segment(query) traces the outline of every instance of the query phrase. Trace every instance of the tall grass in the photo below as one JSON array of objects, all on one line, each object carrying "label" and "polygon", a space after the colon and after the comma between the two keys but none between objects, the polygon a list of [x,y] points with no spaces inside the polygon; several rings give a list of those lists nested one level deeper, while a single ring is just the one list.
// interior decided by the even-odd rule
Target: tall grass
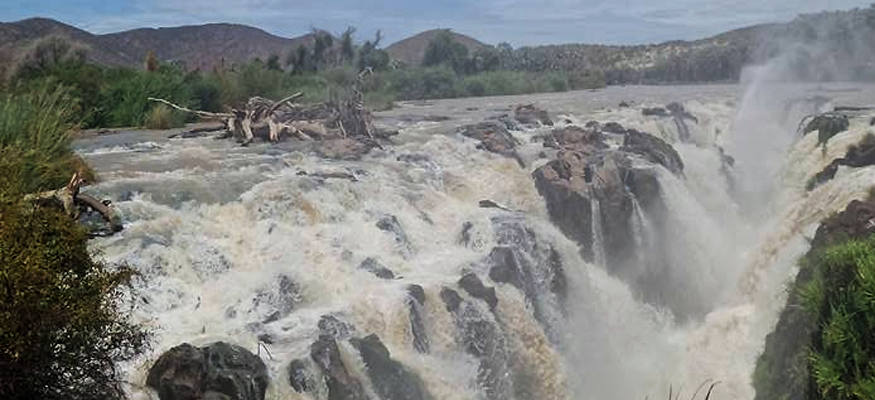
[{"label": "tall grass", "polygon": [[70,94],[69,89],[46,82],[28,93],[14,96],[10,94],[0,96],[0,154],[3,158],[3,192],[8,195],[14,193],[28,193],[62,187],[74,172],[81,171],[89,180],[94,178],[92,172],[71,149],[69,132],[77,126],[78,102]]}]

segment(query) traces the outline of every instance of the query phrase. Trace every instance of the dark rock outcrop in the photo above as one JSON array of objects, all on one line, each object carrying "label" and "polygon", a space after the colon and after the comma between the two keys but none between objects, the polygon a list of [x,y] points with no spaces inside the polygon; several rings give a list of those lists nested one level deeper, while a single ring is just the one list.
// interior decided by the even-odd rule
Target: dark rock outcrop
[{"label": "dark rock outcrop", "polygon": [[685,110],[682,104],[676,102],[668,103],[665,108],[658,107],[652,108],[643,108],[641,113],[645,116],[667,117],[671,117],[674,121],[678,131],[680,140],[684,142],[688,141],[690,138],[690,130],[686,123],[687,119],[697,123],[699,122],[697,118]]},{"label": "dark rock outcrop", "polygon": [[534,126],[541,125],[552,126],[553,122],[550,117],[549,113],[545,110],[539,108],[532,104],[528,104],[524,105],[518,105],[514,111],[514,119],[524,125]]},{"label": "dark rock outcrop", "polygon": [[396,216],[392,215],[388,215],[380,219],[376,224],[377,228],[383,231],[393,234],[396,246],[404,257],[410,257],[413,253],[413,248],[406,234]]},{"label": "dark rock outcrop", "polygon": [[329,336],[336,339],[346,339],[352,336],[356,331],[355,327],[350,323],[342,320],[334,315],[328,314],[322,316],[317,324],[321,335],[325,336]]},{"label": "dark rock outcrop", "polygon": [[604,135],[597,128],[587,127],[586,129],[575,126],[570,126],[565,128],[553,130],[550,135],[544,137],[544,147],[561,148],[569,146],[591,146],[597,149],[603,149],[608,147],[605,143]]},{"label": "dark rock outcrop", "polygon": [[622,134],[626,131],[624,127],[618,123],[616,122],[608,122],[601,126],[601,130],[604,132],[618,134]]},{"label": "dark rock outcrop", "polygon": [[819,254],[831,246],[840,244],[849,240],[869,238],[875,231],[875,202],[854,200],[850,203],[844,211],[824,220],[818,228],[812,241],[810,249],[803,259],[785,307],[780,316],[774,331],[767,336],[764,350],[758,359],[754,375],[755,400],[769,400],[777,398],[792,400],[804,400],[813,397],[812,391],[816,386],[808,368],[808,354],[816,328],[814,319],[802,306],[802,294],[799,289],[814,279],[814,262]]},{"label": "dark rock outcrop", "polygon": [[422,309],[425,304],[426,298],[424,290],[420,285],[409,285],[407,288],[407,301],[410,319],[411,331],[413,338],[413,345],[415,350],[421,353],[430,353],[430,345],[423,319],[422,313]]},{"label": "dark rock outcrop", "polygon": [[491,311],[494,311],[498,303],[498,299],[494,288],[487,288],[476,274],[472,272],[470,272],[463,275],[458,282],[458,285],[470,295],[475,298],[482,300],[488,305]]},{"label": "dark rock outcrop", "polygon": [[441,289],[440,296],[445,305],[448,312],[456,312],[459,308],[463,300],[461,296],[455,291],[451,289],[445,287]]},{"label": "dark rock outcrop", "polygon": [[333,139],[314,142],[314,150],[319,156],[330,159],[354,161],[359,160],[377,146],[376,143],[366,142],[361,140],[349,139]]},{"label": "dark rock outcrop", "polygon": [[[660,231],[664,227],[667,214],[660,178],[662,168],[677,176],[682,176],[684,166],[679,154],[665,141],[643,132],[624,129],[624,142],[620,148],[610,148],[599,142],[586,141],[572,142],[562,147],[555,159],[535,171],[533,176],[537,190],[545,200],[550,219],[565,235],[579,244],[584,258],[591,261],[603,263],[612,274],[626,280],[645,301],[672,309],[681,318],[702,310],[689,310],[681,295],[673,296],[661,291],[668,269],[668,256],[647,251],[650,246],[661,247],[667,236]],[[525,291],[527,278],[523,272],[513,273],[514,269],[521,271],[524,266],[514,266],[522,257],[510,257],[511,251],[506,249],[492,255],[494,260],[501,268],[493,269],[498,279],[504,279]],[[644,243],[641,239],[644,224],[643,215],[656,230],[649,234],[652,244]]]},{"label": "dark rock outcrop", "polygon": [[321,372],[324,382],[328,389],[328,400],[369,400],[370,398],[366,393],[362,384],[359,380],[349,372],[343,362],[341,353],[335,338],[328,335],[321,335],[318,340],[311,345],[311,358],[314,362]]},{"label": "dark rock outcrop", "polygon": [[837,134],[848,130],[849,126],[849,121],[847,116],[842,114],[828,113],[824,113],[816,116],[809,121],[804,128],[803,133],[807,134],[814,131],[818,131],[818,142],[822,144],[826,143],[831,138]]},{"label": "dark rock outcrop", "polygon": [[350,342],[358,349],[363,361],[367,368],[367,372],[376,393],[382,400],[428,400],[432,398],[420,377],[409,370],[396,360],[392,359],[389,351],[378,336],[372,334],[362,339],[354,339]]},{"label": "dark rock outcrop", "polygon": [[810,183],[809,190],[834,178],[840,166],[845,166],[853,168],[858,168],[875,165],[875,135],[869,133],[859,144],[849,147],[844,157],[834,160],[823,170],[815,175]]},{"label": "dark rock outcrop", "polygon": [[269,376],[265,365],[260,358],[241,347],[221,342],[217,342],[201,348],[185,344],[173,348],[161,355],[149,371],[146,384],[157,391],[161,400],[192,400],[204,398],[222,398],[244,400],[263,400],[269,381]]},{"label": "dark rock outcrop", "polygon": [[359,264],[358,268],[371,273],[380,279],[389,280],[395,279],[395,274],[389,269],[383,265],[377,260],[371,257],[368,257]]}]

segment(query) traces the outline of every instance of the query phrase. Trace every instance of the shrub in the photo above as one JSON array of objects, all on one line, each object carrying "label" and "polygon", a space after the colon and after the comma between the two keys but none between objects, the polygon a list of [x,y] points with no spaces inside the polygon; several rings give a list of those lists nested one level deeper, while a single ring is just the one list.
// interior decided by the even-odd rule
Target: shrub
[{"label": "shrub", "polygon": [[111,271],[91,259],[86,244],[86,235],[69,217],[55,210],[44,209],[36,210],[13,202],[0,205],[0,287],[0,398],[12,400],[47,399],[123,399],[124,395],[116,363],[130,359],[146,346],[146,334],[119,314],[121,288],[132,276],[132,271],[123,268]]},{"label": "shrub", "polygon": [[144,126],[145,128],[153,130],[163,130],[185,126],[185,116],[173,110],[162,104],[154,106],[146,119]]},{"label": "shrub", "polygon": [[808,360],[809,368],[817,389],[812,394],[817,399],[875,399],[875,342],[871,339],[875,329],[875,252],[875,236],[863,241],[851,241],[827,250],[815,260],[814,278],[801,289],[803,306],[817,321]]},{"label": "shrub", "polygon": [[11,175],[13,170],[15,177],[8,184],[7,191],[22,193],[29,193],[58,188],[64,186],[74,172],[81,171],[87,180],[94,180],[93,173],[70,148],[70,139],[67,133],[75,128],[76,115],[79,109],[77,101],[70,96],[68,89],[47,82],[30,93],[19,95],[10,95],[0,96],[0,149],[8,158],[16,160],[15,169],[4,169],[4,175]]}]

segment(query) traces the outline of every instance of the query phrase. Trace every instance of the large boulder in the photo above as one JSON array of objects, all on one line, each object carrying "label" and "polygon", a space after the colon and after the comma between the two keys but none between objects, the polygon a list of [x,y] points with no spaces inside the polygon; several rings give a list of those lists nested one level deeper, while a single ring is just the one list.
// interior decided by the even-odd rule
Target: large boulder
[{"label": "large boulder", "polygon": [[815,175],[811,180],[808,185],[809,190],[834,178],[840,166],[845,166],[853,168],[858,168],[875,165],[875,134],[870,134],[866,135],[859,144],[849,147],[844,157],[834,160],[823,170]]},{"label": "large boulder", "polygon": [[875,202],[854,200],[850,203],[844,211],[824,220],[818,228],[811,243],[811,248],[804,258],[788,296],[786,305],[780,316],[774,331],[766,337],[765,347],[757,362],[754,374],[753,385],[756,391],[755,400],[785,399],[790,400],[803,400],[815,397],[811,391],[816,385],[808,367],[808,352],[812,345],[813,334],[816,332],[815,319],[802,307],[803,295],[799,290],[814,279],[814,267],[818,255],[831,246],[840,244],[852,239],[865,239],[875,233]]},{"label": "large boulder", "polygon": [[661,165],[673,173],[679,175],[683,174],[684,165],[678,153],[673,147],[663,140],[652,135],[642,132],[630,129],[625,131],[624,142],[621,151],[637,154],[649,161]]},{"label": "large boulder", "polygon": [[520,143],[509,131],[509,124],[500,120],[489,120],[475,124],[461,127],[458,131],[461,135],[481,141],[477,148],[484,150],[514,159],[524,167],[524,163],[516,151]]},{"label": "large boulder", "polygon": [[824,144],[831,138],[837,134],[849,129],[849,121],[847,116],[842,114],[828,113],[815,116],[807,123],[804,129],[804,135],[814,131],[818,131],[818,141],[820,144]]},{"label": "large boulder", "polygon": [[420,377],[392,358],[390,352],[378,337],[372,334],[362,339],[354,339],[350,342],[357,348],[367,369],[367,373],[378,396],[383,400],[428,400],[432,398]]},{"label": "large boulder", "polygon": [[263,400],[269,381],[267,369],[261,359],[242,347],[221,342],[217,342],[201,348],[197,348],[187,343],[173,348],[161,355],[149,371],[146,384],[157,391],[161,400],[193,400],[205,398],[244,400]]}]

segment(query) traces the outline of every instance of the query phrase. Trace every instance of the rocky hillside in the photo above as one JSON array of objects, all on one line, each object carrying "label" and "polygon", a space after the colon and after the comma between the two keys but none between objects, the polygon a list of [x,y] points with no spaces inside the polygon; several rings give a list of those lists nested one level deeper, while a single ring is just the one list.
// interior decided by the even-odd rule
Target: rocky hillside
[{"label": "rocky hillside", "polygon": [[0,65],[11,65],[40,39],[53,36],[64,38],[75,47],[85,49],[91,61],[104,65],[134,67],[140,67],[148,50],[155,50],[159,58],[166,61],[177,61],[189,69],[211,69],[224,63],[228,65],[245,61],[258,57],[265,59],[272,54],[284,55],[300,44],[311,45],[313,40],[310,34],[290,39],[272,35],[262,30],[248,26],[229,24],[215,24],[153,29],[140,29],[105,35],[95,35],[80,29],[49,19],[36,18],[10,23],[0,23]]},{"label": "rocky hillside", "polygon": [[[407,65],[420,65],[425,55],[426,48],[429,42],[433,40],[442,30],[437,29],[423,32],[395,43],[387,47],[386,50],[394,60],[398,61]],[[453,32],[450,32],[455,40],[465,46],[470,54],[489,45],[485,44],[465,35]]]}]

